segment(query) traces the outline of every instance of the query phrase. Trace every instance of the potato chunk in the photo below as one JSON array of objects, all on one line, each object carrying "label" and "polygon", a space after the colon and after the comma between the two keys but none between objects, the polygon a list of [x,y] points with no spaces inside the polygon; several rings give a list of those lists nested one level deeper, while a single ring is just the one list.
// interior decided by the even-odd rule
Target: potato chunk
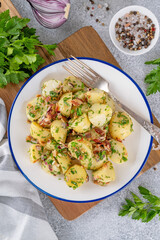
[{"label": "potato chunk", "polygon": [[109,157],[112,161],[116,163],[121,163],[119,164],[126,162],[128,159],[128,154],[126,149],[123,143],[120,142],[113,139],[111,141],[110,139],[111,149],[111,155],[110,153]]},{"label": "potato chunk", "polygon": [[87,159],[91,159],[93,155],[92,150],[92,144],[88,141],[83,138],[84,139],[76,139],[72,141],[68,144],[68,148],[72,156],[77,159],[82,161],[84,158],[84,162]]},{"label": "potato chunk", "polygon": [[65,152],[61,152],[63,153],[58,153],[56,158],[61,167],[63,175],[66,171],[67,171],[71,164],[71,159],[67,153]]},{"label": "potato chunk", "polygon": [[60,120],[56,120],[52,122],[51,127],[51,134],[54,139],[58,142],[63,143],[65,143],[67,135],[67,129],[65,123]]},{"label": "potato chunk", "polygon": [[46,160],[42,161],[42,167],[45,171],[54,175],[55,176],[61,174],[61,171],[60,166],[57,162],[55,158],[53,156],[49,156]]},{"label": "potato chunk", "polygon": [[45,97],[49,96],[53,99],[51,100],[57,100],[61,94],[62,90],[62,85],[61,81],[53,79],[51,80],[49,80],[43,83],[42,88],[42,95]]},{"label": "potato chunk", "polygon": [[44,149],[41,145],[37,144],[33,144],[32,146],[31,144],[29,151],[30,155],[30,159],[32,163],[34,163],[40,160],[41,160],[41,156],[43,152],[43,148]]},{"label": "potato chunk", "polygon": [[103,103],[105,98],[105,92],[102,90],[95,88],[94,88],[91,90],[86,92],[85,95],[87,99],[87,101],[91,104],[99,103]]},{"label": "potato chunk", "polygon": [[79,106],[72,106],[71,113],[71,117],[75,116],[76,117],[80,116],[84,113],[88,113],[89,108],[88,103],[85,102]]},{"label": "potato chunk", "polygon": [[62,95],[58,103],[57,104],[58,109],[61,113],[63,115],[67,117],[69,117],[71,113],[72,101],[72,92],[68,92],[70,93],[66,93]]},{"label": "potato chunk", "polygon": [[33,99],[27,104],[26,113],[28,120],[33,121],[34,121],[41,117],[41,116],[45,110],[45,107],[43,103],[44,101],[42,97],[37,97]]},{"label": "potato chunk", "polygon": [[111,97],[106,93],[105,94],[105,98],[104,103],[105,103],[109,106],[111,107],[113,113],[114,111],[115,113],[115,103]]},{"label": "potato chunk", "polygon": [[101,127],[108,123],[110,120],[112,116],[112,111],[111,107],[110,107],[106,104],[102,104],[96,103],[94,104],[93,104],[88,112],[88,117],[90,121],[94,126]]},{"label": "potato chunk", "polygon": [[81,91],[78,91],[74,93],[73,98],[74,99],[78,99],[76,98],[80,99],[84,101],[85,99],[85,93],[82,89]]},{"label": "potato chunk", "polygon": [[46,144],[45,147],[45,149],[52,151],[55,150],[55,140],[53,139],[49,139]]},{"label": "potato chunk", "polygon": [[79,187],[86,181],[87,181],[87,176],[88,176],[86,171],[83,166],[81,166],[76,164],[74,165],[68,169],[66,173],[65,174],[64,180],[66,181],[67,185],[75,190],[75,189]]},{"label": "potato chunk", "polygon": [[30,132],[32,137],[36,139],[40,142],[46,142],[51,138],[51,134],[49,129],[46,129],[42,127],[37,123],[36,122],[32,122],[31,125]]},{"label": "potato chunk", "polygon": [[103,165],[102,167],[95,171],[93,171],[93,179],[94,183],[98,184],[99,185],[103,186],[109,183],[110,182],[115,180],[115,173],[112,163],[108,161],[108,162]]},{"label": "potato chunk", "polygon": [[63,83],[63,90],[64,94],[66,92],[76,92],[80,90],[83,90],[85,86],[84,85],[80,78],[77,78],[73,76],[70,76],[66,78],[65,79]]},{"label": "potato chunk", "polygon": [[90,128],[91,123],[90,122],[86,113],[83,113],[83,114],[74,120],[71,119],[69,123],[70,127],[71,128],[78,133],[83,133],[87,132]]},{"label": "potato chunk", "polygon": [[132,121],[128,114],[124,112],[115,112],[111,119],[109,126],[109,131],[111,135],[112,138],[116,140],[117,139],[122,140],[126,138],[126,137],[130,135],[133,130],[133,128],[132,130],[133,125]]}]

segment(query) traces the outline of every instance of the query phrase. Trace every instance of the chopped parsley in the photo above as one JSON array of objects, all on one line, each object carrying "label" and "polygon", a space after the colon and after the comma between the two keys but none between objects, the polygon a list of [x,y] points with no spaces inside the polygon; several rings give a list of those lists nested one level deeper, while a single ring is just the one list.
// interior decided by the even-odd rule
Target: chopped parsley
[{"label": "chopped parsley", "polygon": [[103,159],[106,155],[106,151],[103,151],[99,152],[98,156],[99,155],[100,160],[104,160]]},{"label": "chopped parsley", "polygon": [[29,114],[32,118],[36,117],[34,116],[36,115],[31,112],[29,112]]},{"label": "chopped parsley", "polygon": [[57,127],[55,131],[57,134],[59,131],[59,127]]},{"label": "chopped parsley", "polygon": [[77,116],[81,116],[83,114],[81,108],[82,110],[82,105],[78,108],[77,109]]},{"label": "chopped parsley", "polygon": [[57,92],[51,91],[49,93],[51,97],[55,97],[56,98],[58,96]]},{"label": "chopped parsley", "polygon": [[129,124],[129,120],[128,117],[127,117],[122,113],[120,111],[117,115],[118,118],[122,118],[123,119],[117,122],[114,122],[112,123],[116,123],[122,126],[128,124]]},{"label": "chopped parsley", "polygon": [[77,173],[77,170],[73,168],[71,168],[71,173],[73,174]]}]

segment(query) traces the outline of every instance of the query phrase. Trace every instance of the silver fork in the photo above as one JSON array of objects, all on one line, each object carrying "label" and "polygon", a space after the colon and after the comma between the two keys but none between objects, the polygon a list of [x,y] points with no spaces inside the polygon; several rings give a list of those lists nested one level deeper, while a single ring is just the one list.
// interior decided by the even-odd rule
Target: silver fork
[{"label": "silver fork", "polygon": [[69,62],[65,62],[65,65],[63,65],[64,69],[66,70],[74,76],[77,77],[81,77],[83,82],[88,86],[90,86],[94,88],[96,87],[100,89],[102,84],[103,86],[105,82],[106,86],[106,91],[115,102],[117,104],[125,111],[131,116],[145,129],[149,132],[151,136],[156,139],[156,140],[160,145],[160,128],[159,128],[153,124],[144,119],[140,116],[134,112],[122,103],[110,92],[109,88],[109,84],[107,80],[102,77],[90,67],[80,60],[71,55],[71,57],[75,60],[72,60],[68,58]]}]

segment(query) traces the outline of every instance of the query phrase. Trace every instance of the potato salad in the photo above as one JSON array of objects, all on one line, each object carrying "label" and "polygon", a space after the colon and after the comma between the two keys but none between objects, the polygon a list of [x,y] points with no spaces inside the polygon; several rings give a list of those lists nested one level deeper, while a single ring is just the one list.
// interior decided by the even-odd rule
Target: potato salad
[{"label": "potato salad", "polygon": [[89,180],[88,171],[92,171],[92,181],[100,186],[104,186],[115,180],[115,175],[114,164],[122,164],[128,160],[128,153],[122,141],[133,132],[133,124],[129,115],[124,112],[115,111],[115,104],[111,97],[104,91],[96,88],[89,88],[84,85],[80,78],[69,76],[63,82],[53,79],[44,82],[42,86],[41,94],[38,95],[27,104],[26,111],[27,118],[30,125],[30,133],[25,140],[31,143],[29,151],[31,163],[39,162],[44,170],[54,176],[64,175],[64,180],[69,187],[76,189]]}]

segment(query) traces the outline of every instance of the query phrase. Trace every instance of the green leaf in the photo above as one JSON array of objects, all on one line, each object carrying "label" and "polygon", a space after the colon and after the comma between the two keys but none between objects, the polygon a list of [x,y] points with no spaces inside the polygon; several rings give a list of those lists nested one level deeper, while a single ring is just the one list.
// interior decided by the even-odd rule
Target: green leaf
[{"label": "green leaf", "polygon": [[137,202],[136,205],[140,210],[144,208],[146,205],[146,203]]},{"label": "green leaf", "polygon": [[14,56],[13,61],[20,65],[20,64],[25,63],[27,65],[34,63],[36,60],[37,59],[36,54],[24,54],[21,56],[18,55]]},{"label": "green leaf", "polygon": [[134,206],[134,204],[131,200],[127,199],[125,199],[125,200],[130,207],[133,206]]},{"label": "green leaf", "polygon": [[142,203],[142,201],[137,195],[132,192],[131,192],[133,199],[134,197],[134,202],[137,203]]},{"label": "green leaf", "polygon": [[4,66],[5,64],[5,55],[4,54],[0,52],[0,67]]},{"label": "green leaf", "polygon": [[8,46],[9,46],[9,42],[7,38],[3,36],[1,36],[0,39],[0,48],[4,48]]},{"label": "green leaf", "polygon": [[154,81],[148,85],[150,86],[147,87],[147,96],[151,94],[155,94],[158,90],[160,93],[160,72],[158,75],[158,72],[153,78],[152,80]]},{"label": "green leaf", "polygon": [[12,35],[17,35],[19,32],[19,30],[23,29],[30,20],[26,18],[22,19],[17,17],[16,15],[15,17],[13,17],[9,20],[7,22],[5,26],[5,31]]},{"label": "green leaf", "polygon": [[31,28],[30,28],[26,26],[23,30],[24,36],[28,38],[33,37],[33,34],[35,38],[38,38],[38,36],[35,36],[36,30],[37,29]]},{"label": "green leaf", "polygon": [[126,204],[122,205],[122,208],[125,210],[129,210],[130,208],[130,206]]},{"label": "green leaf", "polygon": [[36,61],[30,65],[31,69],[35,72],[38,68],[38,67],[44,63],[45,61],[41,56],[37,54],[36,57]]},{"label": "green leaf", "polygon": [[146,61],[145,64],[160,64],[160,58],[158,59],[157,59],[150,61]]},{"label": "green leaf", "polygon": [[5,75],[6,78],[8,83],[11,82],[17,84],[21,81],[22,81],[26,78],[30,76],[26,73],[22,71],[7,71],[7,73]]},{"label": "green leaf", "polygon": [[145,218],[143,222],[148,222],[152,220],[157,214],[157,212],[153,210],[152,210],[148,212],[146,218],[146,220]]},{"label": "green leaf", "polygon": [[50,55],[55,55],[54,51],[52,50],[55,50],[57,48],[57,44],[53,44],[51,45],[43,45],[43,49],[44,47]]},{"label": "green leaf", "polygon": [[122,209],[120,210],[118,215],[120,216],[124,216],[128,214],[129,212],[126,210]]},{"label": "green leaf", "polygon": [[24,45],[23,40],[16,40],[11,44],[12,46],[13,47],[19,49],[20,49],[24,48],[23,43]]},{"label": "green leaf", "polygon": [[10,19],[9,10],[9,9],[1,13],[0,14],[0,21],[5,20],[6,21]]},{"label": "green leaf", "polygon": [[14,49],[13,47],[8,47],[7,50],[7,54],[8,56],[12,54]]},{"label": "green leaf", "polygon": [[137,210],[133,213],[132,218],[132,219],[139,220],[141,217],[141,211],[139,210]]},{"label": "green leaf", "polygon": [[128,215],[131,216],[137,209],[134,207],[130,207]]},{"label": "green leaf", "polygon": [[146,195],[142,197],[144,197],[144,198],[148,200],[148,201],[154,205],[157,205],[159,208],[160,204],[160,198],[156,197],[158,196],[152,195]]},{"label": "green leaf", "polygon": [[146,75],[145,80],[146,83],[152,83],[154,81],[153,78],[156,74],[159,69],[160,71],[160,67],[156,67],[158,68],[153,69],[150,73]]},{"label": "green leaf", "polygon": [[40,43],[38,39],[32,38],[28,39],[30,38],[25,38],[24,37],[23,42],[26,48],[31,49],[35,48],[35,45],[39,45]]},{"label": "green leaf", "polygon": [[144,222],[147,216],[147,211],[148,210],[145,209],[141,210],[141,212],[140,216],[142,220],[142,222]]},{"label": "green leaf", "polygon": [[147,189],[141,186],[138,187],[140,193],[143,195],[148,195],[152,193]]},{"label": "green leaf", "polygon": [[146,76],[144,81],[149,84],[147,88],[147,95],[153,94],[157,92],[158,90],[160,93],[160,66],[158,66],[158,67],[154,69],[148,74]]},{"label": "green leaf", "polygon": [[4,74],[2,73],[0,73],[0,86],[1,88],[7,85],[7,83],[8,83],[6,78]]}]

